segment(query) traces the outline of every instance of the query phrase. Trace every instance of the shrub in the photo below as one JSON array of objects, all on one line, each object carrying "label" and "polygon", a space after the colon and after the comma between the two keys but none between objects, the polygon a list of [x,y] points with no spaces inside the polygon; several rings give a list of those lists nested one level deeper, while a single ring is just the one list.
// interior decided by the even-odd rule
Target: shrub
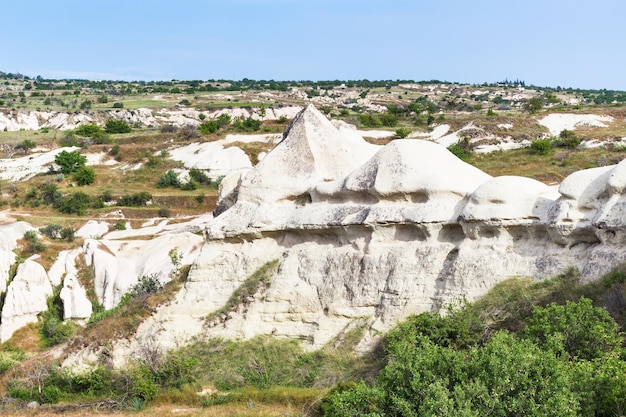
[{"label": "shrub", "polygon": [[262,123],[261,120],[259,120],[249,117],[245,119],[235,118],[233,125],[237,130],[242,131],[251,132],[259,130]]},{"label": "shrub", "polygon": [[223,113],[217,117],[216,121],[218,128],[221,128],[231,123],[231,117],[229,114]]},{"label": "shrub", "polygon": [[117,220],[113,226],[113,230],[126,230],[126,222],[122,220]]},{"label": "shrub", "polygon": [[117,119],[110,119],[106,122],[105,129],[106,132],[112,134],[117,134],[130,133],[132,129],[126,121]]},{"label": "shrub", "polygon": [[34,254],[42,252],[47,248],[42,242],[40,242],[35,231],[29,230],[24,233],[23,238],[28,242],[28,246],[27,250],[29,254]]},{"label": "shrub", "polygon": [[217,132],[218,128],[217,122],[213,120],[209,120],[209,121],[202,122],[198,127],[198,128],[203,135],[207,135],[212,134]]},{"label": "shrub", "polygon": [[175,171],[170,169],[165,173],[161,176],[157,183],[157,188],[174,187],[180,187],[181,184],[178,175]]},{"label": "shrub", "polygon": [[85,165],[87,158],[83,155],[76,151],[71,152],[63,151],[55,156],[55,163],[60,166],[61,172],[64,174],[70,174],[76,171],[81,167]]},{"label": "shrub", "polygon": [[77,192],[62,198],[58,208],[60,212],[67,214],[71,214],[84,215],[91,202],[90,196],[82,192]]},{"label": "shrub", "polygon": [[174,125],[167,124],[162,126],[161,127],[161,133],[174,133],[179,129]]},{"label": "shrub", "polygon": [[386,127],[392,127],[396,126],[397,122],[397,117],[391,113],[390,112],[386,112],[382,114],[381,113],[380,120],[381,124]]},{"label": "shrub", "polygon": [[168,208],[161,207],[158,212],[158,216],[160,217],[169,218],[170,216],[170,212]]},{"label": "shrub", "polygon": [[549,153],[552,149],[552,141],[549,137],[544,139],[538,139],[531,142],[531,150],[536,153],[540,155],[545,155]]},{"label": "shrub", "polygon": [[412,131],[408,128],[404,127],[401,127],[396,129],[395,134],[397,137],[402,139],[407,137],[411,132]]},{"label": "shrub", "polygon": [[559,305],[552,303],[545,307],[535,307],[531,316],[526,321],[527,327],[522,334],[542,346],[546,346],[550,337],[554,336],[563,337],[563,347],[571,358],[590,360],[601,358],[610,352],[615,352],[622,346],[622,338],[619,332],[619,325],[611,318],[606,309],[594,307],[590,299],[582,298],[577,302],[567,301],[565,305]]},{"label": "shrub", "polygon": [[581,143],[581,139],[576,136],[574,132],[569,130],[565,129],[560,132],[560,133],[558,138],[554,141],[554,145],[558,147],[563,147],[572,149],[577,147]]},{"label": "shrub", "polygon": [[62,225],[56,223],[45,226],[39,229],[40,232],[51,239],[57,239],[61,237],[61,230],[63,229]]},{"label": "shrub", "polygon": [[97,135],[102,133],[103,131],[98,125],[91,123],[93,124],[85,124],[81,125],[74,130],[74,134],[82,136],[93,137]]},{"label": "shrub", "polygon": [[95,172],[93,168],[85,166],[83,166],[74,171],[73,177],[76,182],[79,186],[90,185],[95,181]]},{"label": "shrub", "polygon": [[140,192],[134,194],[122,196],[118,201],[118,206],[126,206],[130,207],[137,206],[144,206],[148,204],[146,203],[152,199],[152,195],[147,192]]},{"label": "shrub", "polygon": [[108,99],[106,95],[102,95],[97,98],[98,103],[104,104],[108,102]]},{"label": "shrub", "polygon": [[120,109],[124,107],[124,104],[121,102],[115,102],[112,107],[118,109]]},{"label": "shrub", "polygon": [[196,168],[192,168],[189,172],[189,177],[194,181],[200,184],[207,185],[211,183],[210,179],[203,170]]},{"label": "shrub", "polygon": [[68,227],[61,229],[60,235],[61,239],[66,240],[64,241],[70,242],[74,241],[75,237],[75,232],[76,232],[73,228],[69,227]]},{"label": "shrub", "polygon": [[464,161],[467,161],[471,155],[472,154],[471,150],[469,150],[464,142],[460,142],[453,145],[450,145],[447,149],[460,159]]}]

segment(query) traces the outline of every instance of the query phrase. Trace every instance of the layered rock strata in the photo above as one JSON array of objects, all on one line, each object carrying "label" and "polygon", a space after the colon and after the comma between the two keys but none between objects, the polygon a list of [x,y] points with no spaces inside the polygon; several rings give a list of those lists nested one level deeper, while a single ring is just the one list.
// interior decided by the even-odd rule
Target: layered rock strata
[{"label": "layered rock strata", "polygon": [[[556,188],[528,178],[490,176],[465,163],[440,146],[420,140],[395,140],[384,146],[372,146],[353,134],[338,130],[313,107],[308,107],[294,119],[283,140],[253,169],[224,180],[228,185],[217,217],[206,225],[207,240],[190,271],[188,281],[177,297],[141,326],[136,341],[126,344],[119,354],[138,349],[140,341],[152,336],[168,349],[199,335],[210,337],[247,338],[262,334],[301,339],[309,349],[319,348],[355,325],[365,326],[366,332],[360,347],[365,349],[380,335],[409,314],[435,310],[463,299],[474,300],[504,279],[521,276],[541,280],[574,267],[580,269],[583,280],[594,280],[625,260],[624,238],[626,163],[574,173]],[[280,261],[269,286],[228,311],[222,310],[235,290],[258,268],[272,260]]]}]

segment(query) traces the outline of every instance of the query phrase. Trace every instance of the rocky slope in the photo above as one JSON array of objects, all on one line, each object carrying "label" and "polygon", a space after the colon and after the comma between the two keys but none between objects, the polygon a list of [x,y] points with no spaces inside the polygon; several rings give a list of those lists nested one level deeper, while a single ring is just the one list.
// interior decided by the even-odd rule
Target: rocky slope
[{"label": "rocky slope", "polygon": [[[308,349],[317,349],[355,326],[366,329],[359,348],[366,349],[383,333],[408,314],[432,311],[465,298],[475,300],[497,283],[512,276],[526,276],[540,280],[576,266],[585,280],[594,280],[626,259],[623,248],[626,180],[626,163],[576,172],[553,188],[531,179],[519,177],[492,177],[458,159],[442,146],[418,139],[395,140],[384,146],[368,144],[354,130],[332,124],[311,105],[298,114],[280,142],[253,168],[243,168],[225,177],[221,186],[221,203],[215,218],[208,216],[186,224],[149,226],[136,230],[110,232],[95,223],[81,233],[87,238],[81,252],[67,253],[47,274],[48,284],[36,267],[24,264],[32,274],[20,270],[9,286],[0,329],[4,341],[18,325],[34,320],[41,306],[18,302],[37,288],[37,294],[49,294],[49,286],[63,281],[67,316],[84,320],[90,313],[72,267],[72,256],[83,256],[94,269],[96,294],[107,308],[114,306],[141,274],[156,274],[164,281],[174,267],[168,254],[173,248],[191,268],[187,282],[173,299],[142,324],[133,340],[112,341],[112,360],[119,365],[141,353],[147,342],[167,351],[196,337],[248,338],[261,334],[300,339]],[[263,265],[278,260],[269,282],[228,308],[223,308],[242,283]],[[64,364],[73,366],[98,361],[99,347],[86,347],[69,355]],[[204,237],[188,232],[203,229]],[[153,239],[136,238],[143,236],[158,236]]]},{"label": "rocky slope", "polygon": [[[118,364],[138,352],[147,339],[169,349],[195,337],[247,338],[262,334],[301,339],[309,349],[317,349],[357,325],[366,329],[360,348],[367,349],[378,336],[409,314],[435,310],[465,298],[476,299],[501,280],[520,275],[539,280],[576,266],[585,280],[595,279],[626,259],[623,249],[626,164],[576,172],[557,187],[550,187],[529,178],[513,177],[493,178],[461,161],[439,145],[419,140],[396,140],[383,147],[367,144],[355,135],[337,129],[311,106],[297,116],[281,142],[255,167],[245,174],[238,173],[227,191],[230,203],[223,205],[221,214],[206,224],[206,240],[192,266],[187,283],[174,300],[141,325],[135,340],[118,342],[113,352]],[[216,316],[210,314],[223,307],[244,280],[263,265],[272,260],[279,260],[270,284],[232,308]],[[67,365],[98,356],[87,349],[67,360]]]}]

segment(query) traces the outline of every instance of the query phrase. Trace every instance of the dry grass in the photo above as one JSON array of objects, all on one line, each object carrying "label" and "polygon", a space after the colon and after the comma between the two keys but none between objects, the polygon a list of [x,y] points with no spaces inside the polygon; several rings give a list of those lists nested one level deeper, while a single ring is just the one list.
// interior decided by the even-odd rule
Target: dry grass
[{"label": "dry grass", "polygon": [[67,417],[102,416],[111,417],[169,417],[173,416],[190,417],[270,417],[274,416],[289,417],[303,416],[302,410],[294,406],[278,404],[257,404],[252,402],[244,404],[231,404],[208,407],[191,407],[172,404],[152,406],[140,411],[113,411],[93,409],[81,409],[74,411],[55,412],[53,407],[43,407],[36,409],[14,408],[0,409],[3,416],[22,417],[60,415]]}]

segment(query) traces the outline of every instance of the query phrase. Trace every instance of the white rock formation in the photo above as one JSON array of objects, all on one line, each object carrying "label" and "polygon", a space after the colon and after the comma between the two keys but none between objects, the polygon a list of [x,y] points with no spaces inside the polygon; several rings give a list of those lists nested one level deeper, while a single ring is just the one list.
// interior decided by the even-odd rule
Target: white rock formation
[{"label": "white rock formation", "polygon": [[60,285],[61,280],[59,279],[57,284],[57,275],[61,272],[63,285],[59,295],[63,303],[64,312],[63,317],[65,320],[70,319],[82,321],[88,320],[93,311],[92,305],[87,296],[86,291],[80,284],[78,277],[78,271],[76,267],[76,259],[82,252],[80,248],[67,251],[61,251],[58,256],[56,261],[51,268],[48,274],[54,286]]},{"label": "white rock formation", "polygon": [[7,280],[9,276],[9,272],[11,267],[15,262],[16,257],[14,251],[17,246],[17,240],[22,238],[25,232],[31,230],[35,229],[27,223],[22,221],[0,226],[0,278],[0,294],[5,292],[7,288]]},{"label": "white rock formation", "polygon": [[171,279],[170,275],[175,269],[169,254],[174,249],[181,257],[181,264],[189,264],[196,256],[203,241],[203,237],[187,232],[165,234],[150,240],[135,240],[121,241],[106,239],[99,240],[87,239],[84,244],[84,254],[87,265],[94,267],[96,294],[106,310],[115,306],[126,292],[136,284],[141,276],[153,275],[163,284]]},{"label": "white rock formation", "polygon": [[544,117],[537,122],[541,125],[547,127],[552,135],[558,136],[562,130],[574,130],[578,127],[584,126],[601,127],[606,127],[608,122],[609,123],[613,121],[613,117],[593,114],[567,114],[553,113]]},{"label": "white rock formation", "polygon": [[[113,354],[117,364],[151,337],[168,350],[197,336],[247,338],[262,334],[300,339],[311,349],[320,348],[350,326],[365,322],[366,332],[359,348],[367,349],[377,337],[409,314],[435,310],[464,298],[473,301],[505,278],[525,276],[538,280],[550,277],[576,266],[585,280],[595,279],[626,260],[624,222],[626,215],[626,163],[577,172],[566,178],[559,187],[550,187],[529,178],[490,176],[463,162],[439,145],[419,140],[396,140],[383,147],[370,145],[343,129],[337,129],[311,106],[296,117],[283,140],[255,167],[232,179],[222,195],[229,200],[221,214],[206,224],[206,240],[191,269],[186,283],[173,301],[159,308],[156,314],[141,325],[134,340],[114,345]],[[258,268],[272,260],[279,260],[270,285],[231,310],[205,321],[206,316],[222,308],[235,290]],[[107,243],[107,247],[89,252],[113,259],[117,248]],[[97,279],[112,286],[117,278],[107,273]],[[93,264],[107,264],[93,257]],[[103,297],[115,301],[115,293]]]},{"label": "white rock formation", "polygon": [[37,322],[37,315],[43,311],[47,310],[47,298],[53,294],[52,286],[44,268],[38,263],[31,259],[28,259],[18,266],[16,275],[7,289],[5,302],[1,313],[0,336],[0,342],[4,342],[10,338],[16,330],[24,326],[29,323]]}]

